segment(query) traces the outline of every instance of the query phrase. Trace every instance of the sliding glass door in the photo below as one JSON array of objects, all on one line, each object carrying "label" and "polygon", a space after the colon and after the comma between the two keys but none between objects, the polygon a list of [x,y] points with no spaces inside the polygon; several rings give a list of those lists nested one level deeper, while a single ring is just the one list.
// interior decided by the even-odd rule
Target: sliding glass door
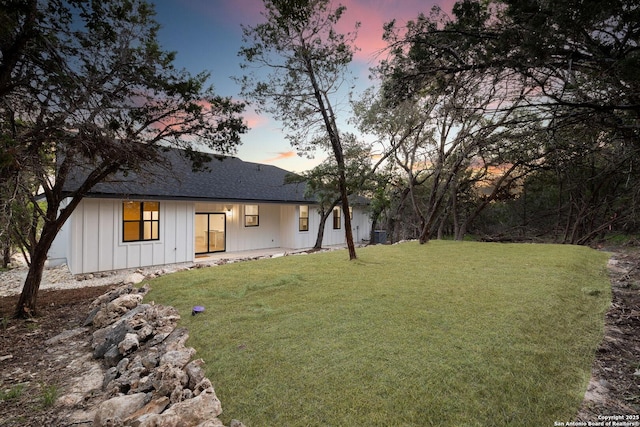
[{"label": "sliding glass door", "polygon": [[196,213],[195,218],[195,250],[196,254],[201,254],[225,251],[225,247],[226,239],[225,235],[226,231],[226,215],[223,213]]}]

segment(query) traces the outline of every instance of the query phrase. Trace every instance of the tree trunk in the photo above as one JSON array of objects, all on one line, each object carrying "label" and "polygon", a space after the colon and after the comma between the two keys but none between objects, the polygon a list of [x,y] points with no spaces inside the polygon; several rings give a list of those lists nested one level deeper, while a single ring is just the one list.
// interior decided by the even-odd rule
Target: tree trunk
[{"label": "tree trunk", "polygon": [[29,318],[36,315],[37,297],[43,274],[45,263],[47,259],[48,252],[57,234],[60,221],[59,219],[52,222],[45,222],[39,241],[34,247],[30,255],[31,261],[21,294],[15,309],[14,317],[19,318]]},{"label": "tree trunk", "polygon": [[316,100],[326,128],[328,137],[332,147],[339,173],[338,175],[339,189],[345,221],[345,236],[349,252],[349,259],[353,260],[357,258],[351,227],[351,220],[349,214],[348,192],[346,182],[344,154],[333,110],[325,92],[321,91],[316,76],[316,72],[314,68],[313,62],[303,40],[302,45],[305,49],[304,58],[307,74],[311,82]]},{"label": "tree trunk", "polygon": [[375,240],[375,232],[377,227],[378,219],[379,215],[377,213],[372,219],[372,223],[369,238],[369,244],[373,244]]},{"label": "tree trunk", "polygon": [[[387,227],[388,238],[390,243],[392,244],[396,242],[397,223],[396,219],[392,216],[390,216],[387,220],[386,229]],[[372,230],[372,237],[374,233],[374,230]],[[373,242],[373,237],[371,241]]]},{"label": "tree trunk", "polygon": [[9,265],[11,261],[11,247],[8,243],[3,249],[2,266],[4,268],[8,268]]},{"label": "tree trunk", "polygon": [[[346,186],[346,177],[345,179],[341,179],[340,186],[342,201],[343,214],[345,223],[345,238],[346,238],[349,255],[349,259],[353,260],[357,258],[353,236],[350,213],[347,191]],[[344,172],[342,174],[344,177]]]},{"label": "tree trunk", "polygon": [[38,313],[36,311],[37,297],[42,278],[48,250],[43,250],[41,245],[37,245],[34,251],[31,255],[31,263],[23,287],[19,300],[16,307],[14,317],[19,318],[29,318],[34,316]]},{"label": "tree trunk", "polygon": [[458,182],[456,179],[456,185],[453,186],[451,193],[451,205],[453,228],[454,240],[460,240],[465,236],[460,237],[461,234],[460,231],[459,215],[458,194],[457,187],[458,189]]},{"label": "tree trunk", "polygon": [[465,220],[456,231],[455,240],[458,241],[463,241],[467,231],[467,223]]},{"label": "tree trunk", "polygon": [[[428,243],[430,241],[436,219],[437,209],[439,209],[439,201],[438,204],[430,208],[431,209],[428,216],[424,218],[421,224],[421,232],[419,238],[419,243],[422,244]],[[442,200],[442,198],[439,199]]]},{"label": "tree trunk", "polygon": [[427,207],[426,209],[428,213],[426,216],[420,214],[421,222],[421,231],[419,237],[419,243],[424,244],[429,242],[431,236],[433,225],[435,221],[438,210],[445,193],[452,178],[452,173],[442,189],[440,189],[442,166],[439,166],[433,176],[433,185],[430,194]]},{"label": "tree trunk", "polygon": [[332,208],[325,211],[324,210],[321,214],[321,218],[320,222],[316,241],[314,246],[313,249],[318,250],[322,249],[322,244],[324,233],[326,222],[326,221],[328,217],[332,211]]}]

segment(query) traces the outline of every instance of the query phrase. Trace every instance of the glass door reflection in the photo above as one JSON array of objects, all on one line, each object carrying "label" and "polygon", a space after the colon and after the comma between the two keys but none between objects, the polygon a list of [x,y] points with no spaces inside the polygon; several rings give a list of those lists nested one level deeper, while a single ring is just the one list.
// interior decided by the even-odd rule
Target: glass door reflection
[{"label": "glass door reflection", "polygon": [[226,241],[225,235],[226,233],[226,215],[223,213],[196,213],[195,224],[195,250],[196,254],[201,254],[225,251]]}]

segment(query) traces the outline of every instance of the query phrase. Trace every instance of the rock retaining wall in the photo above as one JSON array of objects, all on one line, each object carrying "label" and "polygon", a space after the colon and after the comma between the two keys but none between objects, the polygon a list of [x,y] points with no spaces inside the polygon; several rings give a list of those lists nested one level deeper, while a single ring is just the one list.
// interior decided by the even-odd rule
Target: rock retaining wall
[{"label": "rock retaining wall", "polygon": [[[180,316],[174,307],[141,303],[148,287],[137,288],[132,285],[124,285],[95,300],[84,326],[92,328],[91,346],[94,358],[102,361],[103,380],[100,388],[102,395],[94,411],[93,423],[94,427],[185,427],[190,426],[205,427],[224,426],[217,417],[223,412],[210,380],[205,377],[202,359],[194,359],[195,349],[184,346],[189,334],[186,329],[176,327]],[[83,397],[64,396],[72,402],[81,402]],[[239,421],[232,421],[231,427],[244,427]],[[95,389],[88,392],[93,394],[91,400],[95,401]]]}]

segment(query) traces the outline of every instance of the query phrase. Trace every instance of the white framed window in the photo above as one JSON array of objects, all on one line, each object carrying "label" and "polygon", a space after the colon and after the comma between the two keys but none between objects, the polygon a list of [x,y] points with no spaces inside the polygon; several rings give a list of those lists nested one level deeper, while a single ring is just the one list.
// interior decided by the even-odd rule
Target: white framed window
[{"label": "white framed window", "polygon": [[259,205],[245,205],[245,227],[259,227]]}]

